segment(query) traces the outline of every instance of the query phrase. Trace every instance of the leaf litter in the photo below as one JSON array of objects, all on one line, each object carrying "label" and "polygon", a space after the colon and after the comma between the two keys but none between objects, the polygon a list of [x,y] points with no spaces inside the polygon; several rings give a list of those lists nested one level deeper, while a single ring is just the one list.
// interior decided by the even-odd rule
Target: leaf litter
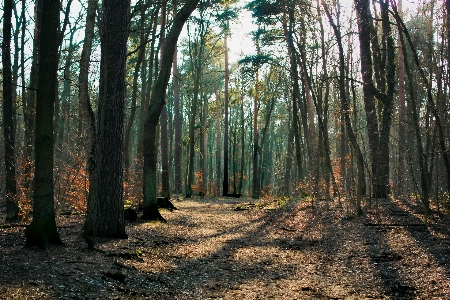
[{"label": "leaf litter", "polygon": [[[248,199],[208,198],[193,198],[175,201],[178,211],[161,211],[168,224],[135,222],[127,224],[128,240],[100,240],[93,250],[88,250],[81,235],[84,216],[76,215],[59,216],[57,222],[64,246],[53,246],[46,250],[25,247],[24,224],[1,224],[0,231],[0,299],[404,299],[450,299],[450,219],[447,211],[434,211],[428,226],[424,226],[419,206],[409,199],[377,201],[364,210],[363,217],[357,217],[348,209],[337,207],[337,203],[314,202],[314,208],[309,201],[291,201],[278,208],[264,209],[261,205],[242,206]],[[248,208],[236,210],[237,205]]]}]

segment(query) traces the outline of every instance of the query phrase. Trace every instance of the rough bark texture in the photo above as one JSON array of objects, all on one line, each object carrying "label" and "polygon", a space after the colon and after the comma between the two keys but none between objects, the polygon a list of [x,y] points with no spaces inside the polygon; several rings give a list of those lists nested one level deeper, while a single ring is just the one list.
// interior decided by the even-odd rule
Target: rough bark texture
[{"label": "rough bark texture", "polygon": [[395,44],[392,35],[389,17],[389,0],[384,0],[380,2],[381,9],[382,23],[383,38],[386,42],[386,50],[387,61],[385,77],[386,83],[386,92],[381,98],[382,112],[380,117],[381,121],[381,125],[379,137],[379,152],[377,162],[379,165],[376,183],[374,187],[375,196],[386,198],[390,191],[389,176],[390,172],[389,161],[389,141],[392,119],[394,96],[394,92],[396,84],[396,63],[395,59],[396,55],[395,50]]},{"label": "rough bark texture", "polygon": [[377,178],[379,173],[378,168],[379,165],[377,160],[379,149],[379,136],[377,112],[375,102],[375,96],[373,92],[374,88],[373,77],[373,67],[371,45],[371,25],[372,20],[370,10],[370,2],[367,0],[355,0],[355,6],[357,13],[360,45],[361,65],[361,70],[363,82],[363,96],[366,116],[370,155],[371,161],[373,194],[377,197],[386,197],[386,193],[382,190],[378,190]]},{"label": "rough bark texture", "polygon": [[12,25],[11,21],[12,17],[13,4],[13,0],[4,0],[3,30],[2,56],[3,76],[3,129],[5,141],[5,155],[4,157],[6,178],[5,193],[5,197],[7,205],[7,211],[6,220],[13,220],[18,218],[17,192],[16,178],[15,173],[15,163],[16,159],[15,148],[15,133],[13,103],[13,96],[11,60],[11,39]]},{"label": "rough bark texture", "polygon": [[58,1],[52,0],[42,0],[42,15],[37,14],[42,23],[39,44],[40,53],[39,56],[39,79],[37,94],[36,112],[35,151],[34,197],[33,208],[33,222],[25,229],[26,242],[26,246],[39,246],[45,248],[52,244],[61,244],[55,221],[53,180],[53,165],[54,161],[53,142],[53,123],[54,103],[56,98],[57,84],[58,52],[58,45],[59,11],[60,6]]},{"label": "rough bark texture", "polygon": [[90,185],[89,188],[89,193],[87,201],[87,215],[85,225],[85,237],[88,238],[92,233],[89,228],[89,224],[92,224],[91,218],[95,215],[96,206],[93,200],[96,196],[95,182],[96,174],[96,151],[97,147],[96,140],[96,131],[95,116],[91,104],[89,96],[88,79],[90,63],[90,58],[92,50],[92,43],[94,35],[95,20],[97,8],[97,0],[89,0],[87,10],[85,30],[85,36],[80,61],[79,85],[79,89],[78,93],[79,97],[82,122],[84,124],[86,139],[87,150],[88,154],[87,161],[87,167]]},{"label": "rough bark texture", "polygon": [[130,2],[126,0],[104,0],[103,5],[101,48],[100,82],[99,93],[97,139],[98,147],[96,164],[97,168],[96,182],[97,186],[97,197],[93,199],[96,203],[97,208],[92,220],[92,236],[97,237],[126,238],[123,201],[123,169],[125,94],[126,61]]},{"label": "rough bark texture", "polygon": [[165,103],[165,97],[174,55],[179,35],[185,23],[198,4],[199,0],[188,0],[180,10],[174,19],[172,27],[166,39],[166,45],[162,57],[160,70],[154,86],[147,116],[145,120],[144,152],[144,178],[143,182],[144,198],[144,211],[141,219],[159,220],[163,219],[159,213],[157,206],[156,193],[156,173],[157,169],[156,130],[161,112]]}]

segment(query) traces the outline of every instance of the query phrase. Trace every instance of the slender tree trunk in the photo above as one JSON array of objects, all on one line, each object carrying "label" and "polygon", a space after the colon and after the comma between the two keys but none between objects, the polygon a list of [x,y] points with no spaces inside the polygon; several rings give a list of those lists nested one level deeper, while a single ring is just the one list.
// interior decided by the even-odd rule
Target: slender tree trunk
[{"label": "slender tree trunk", "polygon": [[[167,104],[165,103],[163,108],[161,112],[160,120],[161,138],[161,165],[162,169],[161,180],[161,187],[162,185],[161,196],[166,198],[170,198],[170,185],[169,162],[168,127]],[[161,16],[161,23],[160,46],[160,51],[161,55],[160,64],[162,61],[162,53],[164,52],[165,42],[166,13],[166,7],[165,3],[162,7]]]},{"label": "slender tree trunk", "polygon": [[292,159],[293,145],[292,141],[294,140],[294,132],[292,124],[292,114],[290,111],[289,114],[288,129],[287,150],[285,162],[284,180],[283,187],[283,194],[287,196],[290,196],[291,192],[290,185],[291,187],[291,177],[292,171],[291,173],[292,165]]},{"label": "slender tree trunk", "polygon": [[237,193],[242,195],[243,191],[244,167],[245,165],[245,124],[244,103],[244,97],[245,96],[241,95],[240,104],[240,125],[241,129],[240,134],[241,149],[240,164],[240,174],[238,188]]},{"label": "slender tree trunk", "polygon": [[208,152],[207,148],[208,142],[208,137],[207,139],[208,133],[208,98],[205,96],[203,96],[202,117],[202,122],[201,145],[201,149],[200,166],[202,173],[202,187],[204,191],[207,191],[208,183],[208,174],[206,165],[207,165]]},{"label": "slender tree trunk", "polygon": [[13,101],[13,95],[11,54],[12,12],[14,4],[12,0],[4,0],[3,28],[2,58],[3,74],[3,129],[5,141],[5,154],[4,158],[6,175],[5,196],[7,207],[7,211],[6,220],[8,221],[17,219],[19,211],[17,200],[16,169],[15,133]]},{"label": "slender tree trunk", "polygon": [[260,195],[260,185],[258,164],[259,142],[258,121],[259,99],[259,72],[257,69],[255,76],[255,89],[254,93],[253,112],[253,161],[252,184],[252,198],[258,199]]},{"label": "slender tree trunk", "polygon": [[[398,50],[397,54],[398,68],[398,98],[399,104],[398,113],[399,117],[398,134],[398,155],[397,182],[397,194],[403,194],[406,189],[405,181],[406,167],[405,168],[406,161],[406,157],[405,153],[406,149],[405,144],[406,140],[407,124],[407,120],[405,102],[405,82],[404,59],[403,54],[404,50],[402,47],[400,40],[401,31],[399,31],[399,38],[397,44]],[[401,16],[402,8],[402,0],[398,0],[398,7],[399,13]],[[450,1],[446,2],[450,3]]]},{"label": "slender tree trunk", "polygon": [[221,124],[220,119],[221,111],[220,107],[221,107],[219,99],[219,92],[216,90],[215,94],[216,98],[216,130],[217,140],[216,161],[216,180],[215,187],[216,191],[215,196],[220,196],[221,195],[220,191],[221,181],[221,157]]},{"label": "slender tree trunk", "polygon": [[33,42],[33,51],[30,75],[29,86],[26,97],[26,101],[24,107],[25,138],[25,145],[26,149],[25,151],[26,167],[24,171],[28,180],[25,180],[24,189],[29,190],[28,197],[32,199],[34,189],[29,187],[33,183],[31,174],[34,167],[34,154],[36,119],[35,120],[36,108],[36,97],[38,86],[39,49],[40,44],[41,20],[43,5],[43,1],[36,1],[34,14],[35,16],[35,24]]},{"label": "slender tree trunk", "polygon": [[182,138],[181,129],[180,104],[179,89],[179,83],[177,65],[177,50],[174,54],[173,65],[173,79],[174,101],[174,129],[175,133],[174,144],[175,151],[174,160],[175,182],[174,186],[174,190],[176,194],[182,194],[182,182],[183,184],[182,175],[182,145],[181,136]]},{"label": "slender tree trunk", "polygon": [[290,59],[290,72],[292,80],[292,124],[294,138],[295,144],[295,155],[299,176],[302,180],[303,175],[303,171],[301,155],[300,131],[298,111],[298,102],[300,97],[299,76],[297,66],[297,60],[295,47],[293,39],[294,5],[293,1],[289,8],[288,7],[289,12],[288,16],[284,15],[283,24],[284,32],[288,47],[288,52]]},{"label": "slender tree trunk", "polygon": [[166,40],[166,45],[163,53],[160,70],[152,92],[152,99],[145,122],[144,155],[144,178],[143,182],[144,198],[144,211],[141,219],[154,220],[164,220],[160,214],[157,207],[156,192],[156,168],[157,164],[156,135],[156,130],[160,115],[164,105],[166,91],[172,67],[173,57],[177,44],[178,38],[185,23],[198,4],[199,0],[188,0],[177,14],[173,21],[171,29]]},{"label": "slender tree trunk", "polygon": [[84,124],[86,135],[86,142],[88,154],[87,159],[87,167],[89,179],[89,193],[87,201],[87,215],[84,230],[84,235],[89,247],[93,246],[90,236],[92,236],[92,219],[97,213],[97,204],[94,200],[97,194],[96,183],[96,177],[97,173],[96,166],[96,153],[97,149],[96,138],[96,132],[95,115],[91,105],[89,94],[88,79],[90,62],[90,58],[92,51],[92,45],[94,34],[96,12],[97,10],[97,0],[89,0],[88,3],[86,18],[85,35],[80,61],[79,86],[78,97],[79,95],[81,117]]},{"label": "slender tree trunk", "polygon": [[197,113],[197,106],[199,91],[200,71],[197,65],[200,63],[198,62],[200,55],[197,57],[192,57],[195,61],[195,69],[197,69],[194,80],[192,105],[190,113],[189,126],[189,150],[188,171],[188,175],[186,189],[186,197],[192,197],[192,186],[194,182],[194,167],[195,145],[195,120]]},{"label": "slender tree trunk", "polygon": [[[422,136],[420,128],[419,114],[416,107],[417,103],[414,92],[413,83],[413,77],[412,77],[408,62],[407,51],[404,51],[403,54],[404,64],[408,87],[410,95],[406,98],[408,107],[411,108],[413,124],[412,125],[413,127],[417,145],[418,157],[420,172],[421,183],[422,197],[422,201],[424,205],[425,211],[425,222],[429,221],[428,220],[429,207],[430,185],[431,175],[428,171],[428,158],[424,150],[422,140]],[[403,49],[406,49],[403,34],[399,34],[399,38]],[[399,29],[401,26],[399,23],[399,19],[397,18]]]},{"label": "slender tree trunk", "polygon": [[357,195],[356,207],[358,215],[362,215],[361,204],[361,197],[366,193],[365,179],[363,155],[357,141],[356,136],[351,125],[350,116],[350,107],[345,87],[345,74],[346,76],[345,68],[344,49],[343,49],[341,32],[332,17],[325,1],[322,1],[327,16],[335,34],[338,45],[339,53],[339,95],[341,99],[341,108],[344,118],[346,128],[352,147],[355,152],[357,161],[357,168],[358,172],[357,177],[357,187],[356,189]]},{"label": "slender tree trunk", "polygon": [[431,85],[428,80],[420,64],[418,55],[416,50],[412,42],[407,28],[398,14],[394,6],[394,16],[398,23],[398,25],[404,33],[409,46],[412,52],[414,62],[418,69],[420,77],[426,87],[427,99],[429,107],[434,118],[435,125],[437,126],[439,144],[443,159],[447,177],[447,190],[450,191],[450,159],[448,156],[447,149],[445,141],[444,132],[443,126],[441,122],[441,117],[439,113],[433,98],[432,89]]},{"label": "slender tree trunk", "polygon": [[54,200],[53,175],[54,154],[53,149],[53,122],[54,104],[56,97],[57,87],[58,51],[59,3],[52,0],[39,0],[37,6],[42,1],[42,14],[37,14],[37,22],[42,24],[39,42],[39,79],[37,94],[35,144],[35,162],[36,166],[34,180],[33,222],[25,229],[26,242],[26,246],[39,246],[46,249],[50,244],[61,244],[55,221]]},{"label": "slender tree trunk", "polygon": [[141,66],[145,56],[146,46],[146,41],[150,33],[150,31],[144,34],[146,18],[146,14],[144,8],[141,11],[141,25],[140,44],[140,48],[138,52],[137,60],[135,65],[133,77],[133,81],[131,95],[131,100],[130,115],[126,123],[125,129],[124,148],[124,162],[125,182],[129,184],[127,184],[125,190],[125,198],[128,199],[130,192],[130,184],[131,186],[130,178],[131,166],[130,150],[131,134],[134,121],[136,116],[137,104],[137,99],[138,85],[139,73],[142,69]]},{"label": "slender tree trunk", "polygon": [[226,196],[229,192],[229,94],[228,89],[229,81],[228,58],[228,36],[225,32],[224,41],[224,50],[225,62],[224,69],[225,67],[224,74],[224,166],[223,173],[224,171],[223,180],[223,195]]}]

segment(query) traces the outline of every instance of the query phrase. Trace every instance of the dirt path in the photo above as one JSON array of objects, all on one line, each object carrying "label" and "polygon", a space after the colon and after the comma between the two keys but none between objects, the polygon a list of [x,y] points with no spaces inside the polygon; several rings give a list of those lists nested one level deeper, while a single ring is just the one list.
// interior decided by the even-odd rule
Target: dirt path
[{"label": "dirt path", "polygon": [[326,210],[319,205],[312,210],[310,203],[291,204],[281,209],[269,210],[254,209],[234,212],[235,205],[244,200],[228,199],[196,199],[173,202],[180,209],[174,212],[162,211],[168,223],[134,223],[127,226],[128,240],[101,241],[95,251],[87,250],[80,235],[83,216],[59,217],[58,222],[65,247],[53,247],[48,250],[24,249],[23,227],[0,228],[0,299],[396,299],[450,299],[450,228],[448,215],[436,214],[428,227],[423,227],[416,206],[397,201],[379,202],[377,208],[365,212],[365,216],[360,218],[349,217],[345,209]]}]

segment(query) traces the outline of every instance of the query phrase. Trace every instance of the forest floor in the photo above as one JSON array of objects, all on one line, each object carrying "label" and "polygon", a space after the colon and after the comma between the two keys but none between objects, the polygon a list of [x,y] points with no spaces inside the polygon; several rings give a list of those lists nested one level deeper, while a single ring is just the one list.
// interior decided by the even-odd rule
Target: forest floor
[{"label": "forest floor", "polygon": [[374,202],[369,210],[365,207],[363,217],[356,217],[343,208],[337,208],[336,203],[316,202],[313,208],[309,201],[291,201],[281,207],[268,202],[263,210],[258,205],[235,211],[237,205],[251,200],[226,198],[192,198],[172,201],[179,210],[172,212],[161,210],[168,223],[147,223],[137,222],[127,224],[128,240],[101,240],[93,250],[88,250],[81,235],[84,216],[59,216],[57,221],[64,246],[53,246],[46,250],[35,248],[25,248],[24,227],[19,224],[0,224],[0,299],[281,299],[450,299],[450,219],[448,213],[434,212],[428,226],[424,226],[420,206],[411,201],[387,200]]}]

